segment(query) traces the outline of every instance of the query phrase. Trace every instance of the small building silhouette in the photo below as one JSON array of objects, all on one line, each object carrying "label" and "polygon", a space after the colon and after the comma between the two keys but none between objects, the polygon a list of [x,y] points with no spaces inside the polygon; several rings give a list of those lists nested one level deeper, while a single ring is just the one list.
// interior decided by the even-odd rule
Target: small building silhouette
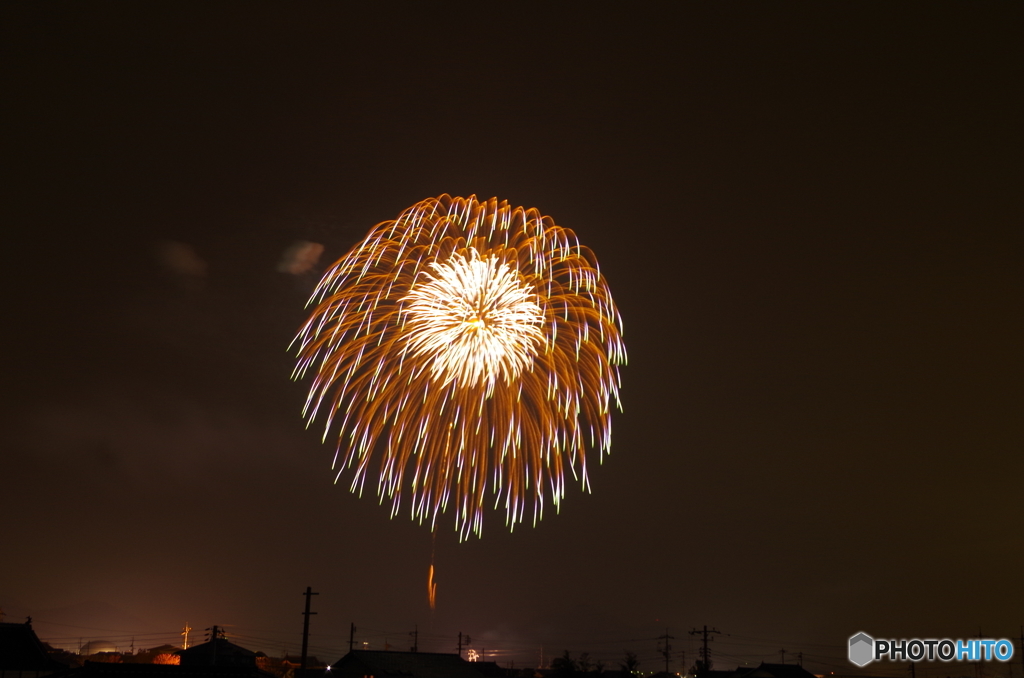
[{"label": "small building silhouette", "polygon": [[467,661],[457,654],[387,651],[353,650],[329,667],[329,678],[486,678],[488,673],[477,668],[475,663]]},{"label": "small building silhouette", "polygon": [[48,648],[39,640],[29,621],[24,623],[0,623],[0,678],[41,678],[66,669],[67,666],[51,657]]},{"label": "small building silhouette", "polygon": [[[83,667],[69,669],[51,678],[275,678],[273,674],[260,670],[257,665],[255,653],[216,635],[213,640],[178,652],[181,664],[109,663],[86,661]],[[16,678],[12,676],[0,676],[0,678]]]},{"label": "small building silhouette", "polygon": [[758,667],[749,671],[742,673],[743,678],[815,678],[814,675],[806,670],[801,666],[797,664],[770,664],[762,662]]},{"label": "small building silhouette", "polygon": [[797,664],[770,664],[762,662],[758,667],[740,667],[731,671],[712,670],[698,674],[698,678],[815,678],[814,674],[807,671],[801,666]]},{"label": "small building silhouette", "polygon": [[177,652],[180,659],[180,666],[184,668],[205,667],[235,667],[255,670],[257,668],[256,653],[233,643],[222,637],[215,637],[209,641]]}]

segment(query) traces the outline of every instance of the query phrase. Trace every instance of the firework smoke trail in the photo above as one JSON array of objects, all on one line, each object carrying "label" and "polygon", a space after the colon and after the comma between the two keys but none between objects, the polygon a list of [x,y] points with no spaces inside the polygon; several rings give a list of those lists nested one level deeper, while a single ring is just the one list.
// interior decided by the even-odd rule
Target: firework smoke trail
[{"label": "firework smoke trail", "polygon": [[309,302],[316,307],[297,335],[298,359],[294,379],[314,373],[303,415],[309,423],[322,416],[325,441],[333,428],[337,432],[336,481],[346,469],[354,469],[350,489],[361,494],[372,463],[379,463],[378,496],[389,499],[394,516],[400,509],[403,488],[411,492],[411,516],[434,527],[438,516],[454,503],[456,528],[462,540],[472,533],[481,534],[484,503],[490,486],[495,508],[504,507],[509,529],[522,522],[531,502],[533,524],[542,517],[547,495],[557,510],[564,495],[566,470],[589,491],[587,452],[596,450],[601,457],[610,450],[611,404],[619,405],[619,366],[626,362],[619,315],[593,254],[577,241],[575,234],[532,208],[513,207],[494,198],[486,202],[444,195],[414,204],[393,221],[379,223],[358,246],[328,269]]}]

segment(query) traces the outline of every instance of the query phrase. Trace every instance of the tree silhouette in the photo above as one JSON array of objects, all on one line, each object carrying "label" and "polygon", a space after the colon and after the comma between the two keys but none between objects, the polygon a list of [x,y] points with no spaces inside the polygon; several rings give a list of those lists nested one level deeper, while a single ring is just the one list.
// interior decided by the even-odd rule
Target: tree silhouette
[{"label": "tree silhouette", "polygon": [[635,652],[625,650],[625,657],[622,663],[620,664],[621,670],[629,674],[634,675],[638,674],[640,663]]},{"label": "tree silhouette", "polygon": [[576,671],[576,663],[572,658],[570,653],[567,649],[563,656],[555,658],[551,663],[551,667],[560,678],[569,678],[575,675]]}]

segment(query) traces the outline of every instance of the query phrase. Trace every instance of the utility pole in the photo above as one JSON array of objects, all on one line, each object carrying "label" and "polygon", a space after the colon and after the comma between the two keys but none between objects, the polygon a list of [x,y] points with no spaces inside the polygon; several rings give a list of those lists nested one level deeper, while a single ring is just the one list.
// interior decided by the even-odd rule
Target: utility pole
[{"label": "utility pole", "polygon": [[[983,678],[982,663],[979,655],[979,661],[975,662],[976,678]],[[983,639],[982,630],[979,625],[979,632],[978,636],[979,640]]]},{"label": "utility pole", "polygon": [[184,637],[183,645],[183,649],[188,649],[188,635],[192,628],[188,626],[187,621],[180,635]]},{"label": "utility pole", "polygon": [[416,625],[414,631],[409,633],[413,636],[413,645],[411,648],[411,652],[415,653],[418,652],[418,625]]},{"label": "utility pole", "polygon": [[916,662],[912,661],[911,660],[909,668],[911,676],[911,678],[916,678]]},{"label": "utility pole", "polygon": [[1020,649],[1022,663],[1022,667],[1024,667],[1024,626],[1021,626]]},{"label": "utility pole", "polygon": [[218,645],[216,642],[219,636],[219,629],[218,625],[214,625],[211,630],[210,641],[213,645],[212,646],[212,652],[211,665],[216,665],[217,653],[217,649]]},{"label": "utility pole", "polygon": [[705,624],[702,631],[695,628],[688,633],[691,635],[703,634],[703,641],[701,653],[702,658],[698,663],[698,675],[702,675],[711,669],[711,662],[707,644],[709,639],[708,636],[709,633],[722,633],[715,628],[709,629]]},{"label": "utility pole", "polygon": [[798,661],[798,665],[802,668],[803,668],[802,659],[802,651],[797,653]]},{"label": "utility pole", "polygon": [[662,652],[665,658],[665,672],[668,673],[669,671],[669,662],[671,646],[669,643],[669,639],[674,639],[674,637],[668,634],[668,630],[666,627],[666,632],[664,636],[658,638],[658,640],[664,640],[665,642],[664,648]]},{"label": "utility pole", "polygon": [[354,636],[356,629],[353,621],[350,626],[350,631],[349,648],[350,652],[353,651],[354,641]]},{"label": "utility pole", "polygon": [[785,665],[785,654],[786,650],[781,648],[780,652],[781,658],[781,663]]},{"label": "utility pole", "polygon": [[317,612],[310,612],[311,595],[320,595],[311,591],[311,587],[307,586],[305,593],[305,609],[303,613],[304,617],[303,632],[301,654],[299,678],[305,678],[305,673],[307,665],[308,637],[309,633],[309,621],[310,615]]},{"label": "utility pole", "polygon": [[458,647],[458,654],[461,659],[462,645],[462,633],[460,630],[459,634]]}]

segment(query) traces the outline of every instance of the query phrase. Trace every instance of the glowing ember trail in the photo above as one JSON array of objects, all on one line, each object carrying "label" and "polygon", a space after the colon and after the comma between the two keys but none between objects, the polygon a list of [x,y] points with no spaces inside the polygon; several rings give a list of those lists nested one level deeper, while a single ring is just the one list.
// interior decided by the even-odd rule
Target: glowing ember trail
[{"label": "glowing ember trail", "polygon": [[437,585],[434,579],[434,566],[432,563],[429,568],[428,579],[428,600],[431,610],[436,609],[436,597]]}]

